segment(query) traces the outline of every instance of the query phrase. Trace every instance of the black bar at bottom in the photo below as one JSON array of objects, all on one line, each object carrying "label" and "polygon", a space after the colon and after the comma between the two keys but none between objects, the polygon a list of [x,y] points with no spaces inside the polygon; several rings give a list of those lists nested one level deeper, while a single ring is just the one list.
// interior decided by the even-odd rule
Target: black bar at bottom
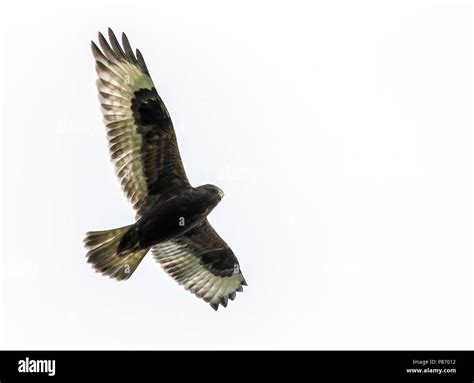
[{"label": "black bar at bottom", "polygon": [[390,381],[405,382],[474,382],[474,351],[325,351],[267,352],[209,351],[205,352],[179,351],[0,351],[0,383],[28,381],[59,381],[100,379],[137,382],[146,381],[157,381],[172,379],[182,381],[187,377],[194,380],[236,378],[241,381],[254,380],[258,374],[263,375],[267,382],[272,375],[280,379],[290,374],[292,383],[302,379],[314,381],[374,381],[383,382]]}]

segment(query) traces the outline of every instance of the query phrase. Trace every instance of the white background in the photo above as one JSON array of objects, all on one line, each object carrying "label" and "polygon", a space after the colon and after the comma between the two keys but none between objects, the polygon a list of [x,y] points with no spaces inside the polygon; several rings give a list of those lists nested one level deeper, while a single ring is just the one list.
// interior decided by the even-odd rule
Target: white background
[{"label": "white background", "polygon": [[[0,92],[2,155],[2,243],[0,265],[0,348],[9,349],[232,349],[474,349],[473,238],[473,9],[470,1],[360,1],[288,2],[76,1],[4,1],[1,6]],[[216,312],[175,283],[148,255],[130,280],[120,283],[94,273],[85,260],[82,238],[86,231],[112,228],[131,223],[134,215],[115,178],[99,110],[90,40],[110,25],[117,34],[126,31],[133,46],[141,49],[156,85],[173,118],[185,167],[192,184],[216,183],[227,195],[209,219],[238,256],[249,287],[224,309]]]}]

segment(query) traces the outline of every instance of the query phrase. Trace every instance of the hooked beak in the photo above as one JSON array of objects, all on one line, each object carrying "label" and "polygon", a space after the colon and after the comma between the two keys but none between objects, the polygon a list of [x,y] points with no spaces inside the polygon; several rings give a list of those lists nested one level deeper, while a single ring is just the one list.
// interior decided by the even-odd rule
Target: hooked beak
[{"label": "hooked beak", "polygon": [[224,193],[219,187],[218,190],[218,194],[221,200],[224,196]]}]

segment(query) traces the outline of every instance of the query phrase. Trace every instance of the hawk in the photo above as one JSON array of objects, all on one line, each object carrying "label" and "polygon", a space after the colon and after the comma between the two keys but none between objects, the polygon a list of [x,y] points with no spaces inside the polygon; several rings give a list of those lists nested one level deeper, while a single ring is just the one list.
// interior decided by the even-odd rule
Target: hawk
[{"label": "hawk", "polygon": [[103,118],[106,128],[111,158],[123,190],[136,211],[135,224],[111,230],[87,232],[84,240],[88,261],[95,270],[117,280],[126,280],[131,276],[149,250],[167,273],[186,289],[210,304],[216,311],[220,305],[225,307],[246,284],[237,259],[231,249],[212,227],[207,217],[225,195],[219,187],[210,184],[194,187],[189,183],[180,156],[175,133],[167,108],[158,94],[141,53],[137,48],[135,55],[126,36],[122,33],[122,46],[118,41],[113,31],[108,28],[109,43],[99,31],[98,40],[100,48],[92,41],[91,45],[98,77],[97,85]]}]

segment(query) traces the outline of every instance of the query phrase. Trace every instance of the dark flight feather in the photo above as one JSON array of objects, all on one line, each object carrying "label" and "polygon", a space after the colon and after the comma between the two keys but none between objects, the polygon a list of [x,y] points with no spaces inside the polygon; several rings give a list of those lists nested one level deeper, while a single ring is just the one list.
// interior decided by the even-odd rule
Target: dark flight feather
[{"label": "dark flight feather", "polygon": [[128,39],[125,33],[123,33],[122,36],[122,41],[125,52],[127,58],[130,63],[135,64],[137,63],[137,61],[134,55]]},{"label": "dark flight feather", "polygon": [[136,49],[136,55],[138,62],[138,64],[144,73],[149,74],[148,70],[145,63],[144,59],[139,49]]},{"label": "dark flight feather", "polygon": [[120,60],[126,61],[126,59],[125,54],[116,37],[111,28],[108,28],[108,35],[114,52],[119,56]]},{"label": "dark flight feather", "polygon": [[99,43],[107,59],[113,62],[119,59],[117,55],[112,49],[107,41],[100,31],[98,34]]}]

